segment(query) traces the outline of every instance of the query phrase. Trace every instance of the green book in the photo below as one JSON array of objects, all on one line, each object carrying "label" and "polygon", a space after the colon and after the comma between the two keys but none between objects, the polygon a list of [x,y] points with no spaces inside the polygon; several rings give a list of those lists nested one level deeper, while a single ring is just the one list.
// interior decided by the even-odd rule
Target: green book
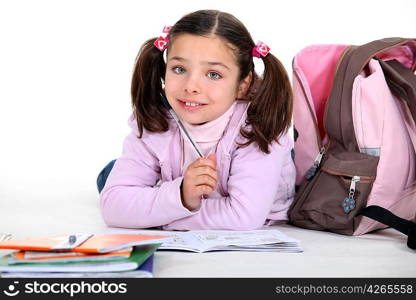
[{"label": "green book", "polygon": [[149,258],[157,249],[162,244],[151,244],[146,246],[134,247],[134,248],[130,257],[118,259],[110,259],[106,261],[71,262],[33,263],[11,264],[7,261],[11,258],[11,254],[0,258],[0,272],[76,272],[117,272],[135,270]]}]

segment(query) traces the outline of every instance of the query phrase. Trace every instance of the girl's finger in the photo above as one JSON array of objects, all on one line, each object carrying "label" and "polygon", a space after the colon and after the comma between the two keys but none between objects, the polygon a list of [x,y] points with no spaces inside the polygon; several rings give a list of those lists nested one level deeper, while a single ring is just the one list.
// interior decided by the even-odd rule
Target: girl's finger
[{"label": "girl's finger", "polygon": [[211,188],[215,189],[217,182],[217,181],[213,179],[213,178],[208,175],[199,175],[201,176],[197,176],[193,183],[195,186],[206,185],[210,186]]},{"label": "girl's finger", "polygon": [[200,185],[196,187],[197,189],[197,193],[202,196],[202,195],[206,195],[211,194],[214,190],[214,189],[207,185]]},{"label": "girl's finger", "polygon": [[213,180],[218,181],[218,173],[210,167],[206,166],[202,166],[200,167],[194,168],[190,170],[188,168],[189,174],[192,177],[196,177],[204,175],[206,175],[210,176]]},{"label": "girl's finger", "polygon": [[214,170],[216,170],[216,161],[206,158],[198,158],[198,159],[193,162],[193,163],[188,166],[194,168],[198,167],[207,166],[213,169]]}]

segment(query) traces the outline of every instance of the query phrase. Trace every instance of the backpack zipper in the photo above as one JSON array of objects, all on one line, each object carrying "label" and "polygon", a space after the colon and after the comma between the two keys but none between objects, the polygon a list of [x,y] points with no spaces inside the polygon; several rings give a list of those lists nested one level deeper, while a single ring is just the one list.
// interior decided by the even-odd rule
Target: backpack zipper
[{"label": "backpack zipper", "polygon": [[351,174],[344,173],[340,172],[336,172],[324,167],[322,170],[331,175],[338,176],[352,177],[351,181],[354,177],[358,177],[360,182],[365,183],[370,183],[374,181],[375,180],[375,176],[354,176],[356,175],[351,176]]},{"label": "backpack zipper", "polygon": [[349,192],[349,198],[353,199],[355,193],[356,187],[356,182],[357,184],[360,180],[361,179],[360,176],[353,176],[351,182]]},{"label": "backpack zipper", "polygon": [[350,186],[349,191],[348,197],[345,198],[342,203],[342,207],[345,213],[347,214],[354,209],[355,209],[356,205],[356,202],[354,198],[356,187],[356,182],[357,184],[360,180],[360,176],[353,176],[351,182]]},{"label": "backpack zipper", "polygon": [[322,159],[326,151],[326,150],[324,146],[322,146],[319,153],[318,154],[315,159],[314,162],[313,166],[310,168],[308,170],[305,175],[305,178],[308,180],[312,179],[315,175],[320,166]]}]

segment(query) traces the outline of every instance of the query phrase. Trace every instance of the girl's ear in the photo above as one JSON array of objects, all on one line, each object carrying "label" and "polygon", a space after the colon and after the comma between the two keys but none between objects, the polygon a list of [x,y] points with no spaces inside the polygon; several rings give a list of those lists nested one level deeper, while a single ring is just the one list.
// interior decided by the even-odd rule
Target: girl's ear
[{"label": "girl's ear", "polygon": [[252,80],[253,75],[251,71],[244,79],[240,81],[237,91],[237,99],[243,99],[245,96],[247,92],[249,87]]}]

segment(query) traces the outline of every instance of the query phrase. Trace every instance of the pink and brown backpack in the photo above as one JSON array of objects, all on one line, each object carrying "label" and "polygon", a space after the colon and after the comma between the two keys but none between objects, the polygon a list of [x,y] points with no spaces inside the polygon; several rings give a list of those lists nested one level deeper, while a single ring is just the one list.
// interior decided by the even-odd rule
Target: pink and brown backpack
[{"label": "pink and brown backpack", "polygon": [[296,198],[289,212],[290,223],[301,227],[318,230],[325,230],[348,235],[360,235],[381,228],[392,227],[408,235],[408,246],[416,249],[416,226],[414,222],[416,213],[416,77],[414,73],[416,68],[416,39],[386,38],[360,46],[342,45],[315,45],[306,48],[296,55],[293,62],[294,114],[295,139],[295,160],[298,188]]}]

